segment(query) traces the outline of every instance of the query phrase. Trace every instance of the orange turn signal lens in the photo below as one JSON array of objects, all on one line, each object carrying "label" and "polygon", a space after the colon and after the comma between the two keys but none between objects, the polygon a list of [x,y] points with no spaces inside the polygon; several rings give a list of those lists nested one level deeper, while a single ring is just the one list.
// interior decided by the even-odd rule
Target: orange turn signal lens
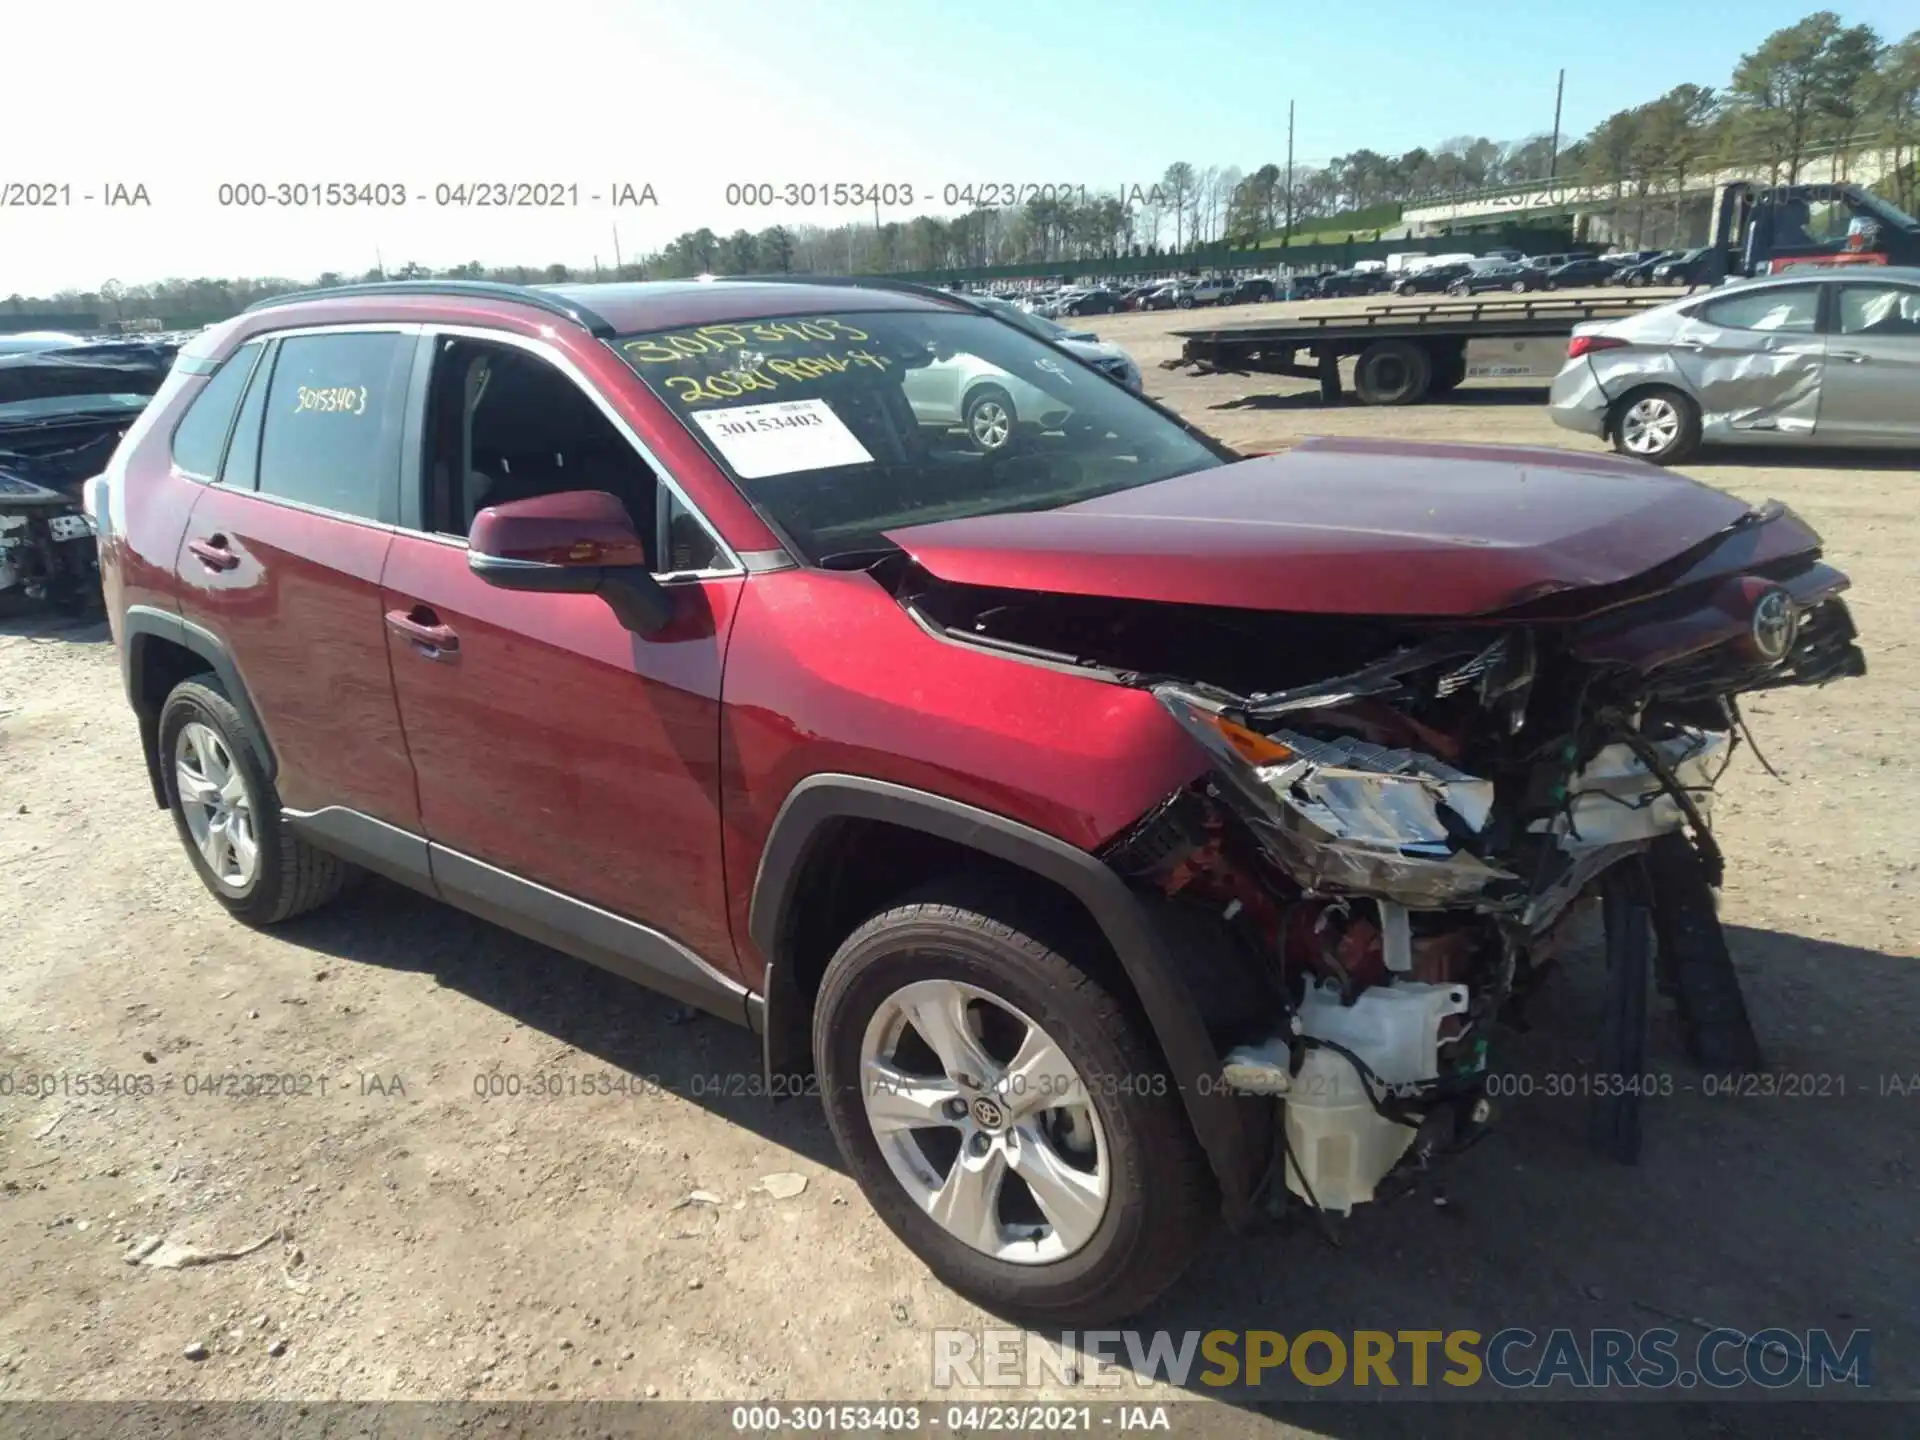
[{"label": "orange turn signal lens", "polygon": [[1224,737],[1245,760],[1256,766],[1277,763],[1295,758],[1295,753],[1287,746],[1216,714],[1208,717]]}]

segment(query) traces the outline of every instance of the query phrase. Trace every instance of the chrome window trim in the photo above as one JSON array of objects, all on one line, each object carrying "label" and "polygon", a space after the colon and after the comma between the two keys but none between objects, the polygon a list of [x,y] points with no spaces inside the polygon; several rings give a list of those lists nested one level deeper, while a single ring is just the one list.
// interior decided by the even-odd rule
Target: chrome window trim
[{"label": "chrome window trim", "polygon": [[[399,527],[373,518],[341,511],[255,490],[226,489],[226,493],[244,496],[261,502],[326,518],[344,521],[369,529],[397,533]],[[216,482],[205,482],[216,488],[227,489]]]},{"label": "chrome window trim", "polygon": [[419,335],[427,326],[421,322],[366,321],[349,323],[335,323],[323,325],[300,325],[263,330],[250,335],[243,344],[266,339],[280,339],[328,334],[381,332]]},{"label": "chrome window trim", "polygon": [[[696,571],[653,572],[664,583],[675,580],[745,576],[748,568],[661,460],[611,405],[574,361],[549,342],[509,331],[471,325],[428,322],[412,327],[417,333],[463,338],[512,346],[549,362],[579,388],[650,467],[658,479],[708,535],[726,564]],[[466,547],[466,538],[396,527],[402,533]]]}]

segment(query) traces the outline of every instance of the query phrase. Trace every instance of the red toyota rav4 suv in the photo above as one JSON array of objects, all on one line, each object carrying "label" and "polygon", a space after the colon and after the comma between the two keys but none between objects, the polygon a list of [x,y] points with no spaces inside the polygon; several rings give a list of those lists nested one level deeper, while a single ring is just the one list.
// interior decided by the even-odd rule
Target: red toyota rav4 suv
[{"label": "red toyota rav4 suv", "polygon": [[[759,1031],[769,1090],[819,1091],[849,1168],[886,1222],[948,1283],[1002,1311],[1081,1322],[1133,1312],[1176,1279],[1211,1222],[1287,1202],[1342,1212],[1479,1131],[1493,1026],[1588,898],[1601,898],[1610,968],[1602,1069],[1637,1077],[1649,951],[1698,1054],[1718,1065],[1758,1060],[1711,902],[1719,865],[1706,814],[1735,732],[1737,693],[1862,670],[1836,573],[1803,523],[1630,460],[1553,451],[1326,441],[1243,459],[1034,334],[941,293],[894,285],[724,282],[535,288],[421,281],[281,297],[196,339],[90,492],[110,613],[152,778],[203,883],[240,920],[271,925],[329,900],[358,872],[376,871]],[[1632,1154],[1637,1087],[1615,1087],[1593,1112],[1602,1145]],[[969,426],[989,399],[1006,425]]]}]

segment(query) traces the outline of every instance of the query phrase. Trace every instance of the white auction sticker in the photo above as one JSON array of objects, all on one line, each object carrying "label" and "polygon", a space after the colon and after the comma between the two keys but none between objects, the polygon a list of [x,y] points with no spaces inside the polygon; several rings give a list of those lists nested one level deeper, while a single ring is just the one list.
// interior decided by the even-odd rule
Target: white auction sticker
[{"label": "white auction sticker", "polygon": [[847,465],[872,463],[873,458],[825,400],[810,399],[692,412],[692,416],[742,479],[753,479]]}]

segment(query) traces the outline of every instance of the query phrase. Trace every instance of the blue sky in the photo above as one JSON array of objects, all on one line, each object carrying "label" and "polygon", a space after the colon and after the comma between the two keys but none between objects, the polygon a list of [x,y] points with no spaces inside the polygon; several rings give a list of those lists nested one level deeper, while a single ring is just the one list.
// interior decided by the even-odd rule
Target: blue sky
[{"label": "blue sky", "polygon": [[[1302,6],[1240,0],[735,0],[734,4],[559,0],[495,11],[386,0],[271,7],[249,0],[108,1],[90,6],[23,5],[7,22],[10,56],[86,57],[85,63],[8,66],[9,127],[0,180],[68,183],[76,203],[51,210],[0,210],[0,295],[195,275],[312,275],[385,263],[611,263],[615,239],[629,257],[703,223],[719,231],[835,219],[825,212],[728,210],[729,181],[893,181],[925,192],[974,181],[1050,182],[1099,189],[1153,182],[1172,160],[1246,168],[1284,159],[1287,100],[1297,102],[1296,160],[1311,164],[1362,146],[1389,153],[1467,133],[1515,140],[1550,128],[1556,71],[1567,68],[1566,136],[1683,81],[1722,85],[1740,53],[1806,13],[1803,3],[1760,0],[1737,8],[1654,0]],[[497,179],[577,183],[584,198],[617,182],[654,185],[658,205],[618,213],[591,201],[554,210],[471,210],[434,204],[438,184]],[[380,212],[240,209],[218,203],[221,183],[401,180],[414,200]],[[1920,25],[1915,0],[1868,0],[1840,12],[1893,38]],[[108,211],[78,198],[113,181],[147,186],[149,207]],[[60,115],[37,131],[17,118]]]}]

